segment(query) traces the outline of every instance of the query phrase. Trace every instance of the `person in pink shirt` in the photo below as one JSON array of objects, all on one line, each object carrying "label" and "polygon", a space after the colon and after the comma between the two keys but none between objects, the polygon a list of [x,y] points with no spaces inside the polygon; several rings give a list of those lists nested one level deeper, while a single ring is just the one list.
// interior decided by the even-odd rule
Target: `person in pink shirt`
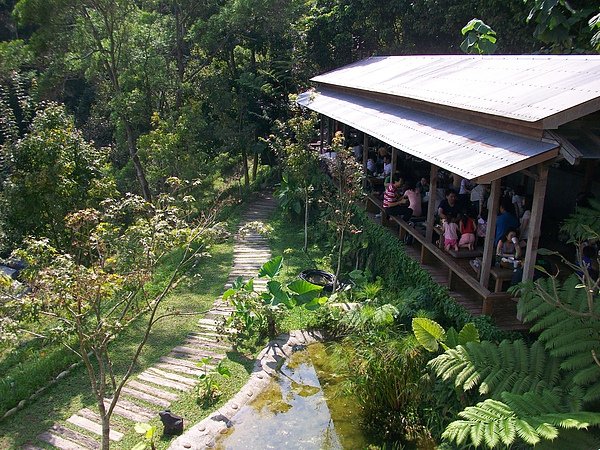
[{"label": "person in pink shirt", "polygon": [[444,233],[444,246],[446,251],[449,251],[451,247],[454,251],[458,251],[458,233],[459,229],[458,224],[458,217],[451,217],[447,219],[449,220],[444,220],[442,225]]},{"label": "person in pink shirt", "polygon": [[419,188],[417,184],[411,184],[411,188],[405,191],[404,196],[409,202],[409,208],[412,209],[412,217],[420,217],[422,214],[422,203],[421,205],[422,200]]}]

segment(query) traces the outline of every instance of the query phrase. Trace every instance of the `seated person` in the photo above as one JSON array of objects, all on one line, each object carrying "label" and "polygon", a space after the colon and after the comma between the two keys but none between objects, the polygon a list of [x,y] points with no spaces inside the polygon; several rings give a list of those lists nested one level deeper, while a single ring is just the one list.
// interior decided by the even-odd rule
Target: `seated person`
[{"label": "seated person", "polygon": [[374,175],[376,172],[376,165],[374,160],[372,157],[368,157],[370,158],[367,161],[367,172],[372,175]]},{"label": "seated person", "polygon": [[383,207],[388,215],[400,216],[407,221],[412,217],[413,210],[409,208],[407,200],[399,196],[399,190],[403,183],[403,179],[398,179],[388,184],[384,193]]},{"label": "seated person", "polygon": [[496,259],[498,264],[502,258],[512,258],[515,260],[521,259],[521,247],[520,247],[516,232],[514,229],[509,229],[506,233],[498,242],[496,248]]},{"label": "seated person", "polygon": [[505,199],[500,203],[499,210],[500,214],[498,215],[496,220],[495,237],[494,244],[497,245],[500,240],[511,230],[516,230],[519,226],[519,222],[517,218],[510,212],[512,209],[512,205],[509,200]]},{"label": "seated person", "polygon": [[[587,245],[582,248],[581,253],[581,264],[576,263],[587,270],[588,274],[592,281],[597,281],[599,274],[599,264],[598,251],[595,246],[591,245]],[[577,274],[580,278],[583,278],[583,271],[578,271]]]},{"label": "seated person", "polygon": [[457,194],[455,190],[451,189],[447,189],[445,192],[445,197],[440,203],[438,209],[438,214],[441,220],[447,220],[451,217],[457,217],[460,211],[457,199]]},{"label": "seated person", "polygon": [[408,200],[409,204],[409,208],[414,212],[412,213],[414,217],[418,217],[422,216],[422,198],[419,189],[418,184],[409,184],[408,189],[404,193],[404,197]]},{"label": "seated person", "polygon": [[383,172],[385,176],[387,176],[391,175],[392,170],[392,166],[391,159],[390,157],[386,155],[384,158]]},{"label": "seated person", "polygon": [[452,216],[448,219],[442,221],[442,226],[444,234],[444,247],[446,251],[449,251],[451,247],[454,251],[458,251],[458,219],[456,216]]},{"label": "seated person", "polygon": [[363,146],[360,144],[356,144],[352,147],[352,151],[354,156],[357,161],[362,161],[363,150]]},{"label": "seated person", "polygon": [[462,214],[459,224],[460,238],[458,246],[464,248],[465,246],[468,250],[473,251],[476,240],[476,226],[474,220],[466,214]]}]

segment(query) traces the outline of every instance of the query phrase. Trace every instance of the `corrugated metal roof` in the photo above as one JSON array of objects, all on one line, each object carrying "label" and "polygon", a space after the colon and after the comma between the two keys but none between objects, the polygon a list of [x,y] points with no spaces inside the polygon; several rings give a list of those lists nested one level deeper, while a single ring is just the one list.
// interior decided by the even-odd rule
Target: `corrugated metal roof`
[{"label": "corrugated metal roof", "polygon": [[[367,91],[381,93],[528,122],[536,122],[548,118],[548,124],[543,128],[552,128],[594,111],[600,109],[600,55],[533,55],[511,56],[434,55],[430,56],[404,56],[372,57],[313,78],[312,81]],[[589,107],[570,110],[585,104]]]},{"label": "corrugated metal roof", "polygon": [[297,103],[346,124],[403,151],[471,180],[476,179],[480,182],[486,183],[537,163],[548,160],[557,155],[557,144],[533,140],[425,113],[419,112],[377,101],[331,90],[322,90],[318,92],[311,90],[300,95]]}]

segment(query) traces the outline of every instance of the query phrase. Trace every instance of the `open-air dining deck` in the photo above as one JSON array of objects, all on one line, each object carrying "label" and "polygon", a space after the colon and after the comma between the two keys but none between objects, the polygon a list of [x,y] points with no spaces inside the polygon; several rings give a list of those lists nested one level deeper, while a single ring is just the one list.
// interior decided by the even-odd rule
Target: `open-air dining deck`
[{"label": "open-air dining deck", "polygon": [[[406,252],[421,264],[439,284],[447,286],[451,295],[473,315],[489,314],[500,328],[512,330],[526,329],[516,315],[516,300],[506,291],[511,284],[533,279],[538,258],[537,252],[542,234],[546,233],[544,245],[557,245],[558,224],[571,213],[580,194],[598,191],[599,130],[600,96],[586,87],[596,79],[600,62],[597,58],[558,56],[545,57],[401,56],[370,58],[313,78],[317,88],[301,94],[297,102],[321,115],[320,141],[312,146],[324,154],[335,132],[342,131],[349,145],[361,149],[354,154],[370,176],[365,180],[366,208],[406,244]],[[449,240],[441,226],[452,221],[438,215],[445,189],[462,187],[462,179],[472,186],[481,185],[488,194],[479,203],[479,218],[485,225],[484,234],[479,236],[479,246],[470,250],[447,245]],[[396,182],[400,197],[422,177],[429,180],[428,198],[423,202],[420,217],[405,220],[383,202],[382,190]],[[504,239],[509,229],[501,218],[506,208],[507,193],[518,189],[522,199],[528,203],[527,232],[518,229],[523,210],[515,216],[517,237],[505,238],[515,243],[515,255],[504,259]],[[557,73],[557,79],[548,80],[545,76],[557,64],[568,65],[570,69]],[[477,220],[477,213],[470,212],[471,219]],[[542,226],[542,218],[546,221],[546,232]]]}]

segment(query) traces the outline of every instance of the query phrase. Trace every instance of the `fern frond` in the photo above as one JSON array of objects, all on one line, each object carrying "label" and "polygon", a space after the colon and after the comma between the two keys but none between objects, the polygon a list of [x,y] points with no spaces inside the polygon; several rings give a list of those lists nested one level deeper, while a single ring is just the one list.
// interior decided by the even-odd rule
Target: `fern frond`
[{"label": "fern frond", "polygon": [[500,394],[505,391],[516,393],[521,393],[529,391],[539,391],[554,387],[560,378],[558,361],[547,354],[541,343],[534,343],[530,348],[522,341],[510,341],[506,340],[497,345],[485,341],[480,343],[473,342],[449,350],[430,361],[429,365],[439,377],[446,381],[452,380],[455,386],[467,391],[479,386],[479,393],[494,398],[499,398]]}]

